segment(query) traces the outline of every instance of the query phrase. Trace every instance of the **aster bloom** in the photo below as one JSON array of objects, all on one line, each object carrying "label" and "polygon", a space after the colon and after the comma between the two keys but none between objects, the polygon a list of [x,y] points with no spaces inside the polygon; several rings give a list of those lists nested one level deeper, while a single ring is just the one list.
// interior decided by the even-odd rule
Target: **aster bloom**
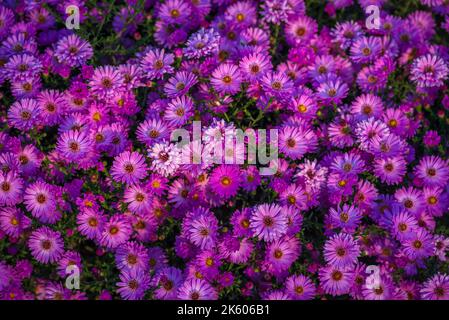
[{"label": "aster bloom", "polygon": [[224,93],[235,94],[240,88],[241,81],[241,76],[238,67],[232,64],[222,64],[214,70],[212,74],[211,83],[215,90],[220,93]]},{"label": "aster bloom", "polygon": [[133,270],[131,269],[146,271],[148,268],[148,259],[149,261],[148,251],[142,244],[135,242],[131,241],[119,246],[116,250],[115,256],[116,262],[117,267],[121,270]]},{"label": "aster bloom", "polygon": [[423,299],[428,300],[449,300],[449,276],[445,274],[437,274],[428,280],[427,280],[420,292]]},{"label": "aster bloom", "polygon": [[68,276],[67,275],[68,268],[72,267],[77,267],[81,274],[82,268],[81,257],[79,253],[74,251],[66,251],[58,262],[58,272],[59,276],[64,277]]},{"label": "aster bloom", "polygon": [[417,83],[418,86],[427,88],[432,87],[437,87],[442,85],[443,81],[447,79],[449,72],[449,68],[443,59],[435,55],[427,54],[428,55],[422,56],[415,60],[412,66],[411,73],[411,80]]},{"label": "aster bloom", "polygon": [[148,146],[151,146],[153,142],[157,142],[169,138],[169,127],[167,123],[160,119],[154,118],[150,118],[141,123],[138,128],[136,134],[137,134],[137,138],[140,142],[144,143]]},{"label": "aster bloom", "polygon": [[144,298],[145,292],[149,287],[150,281],[149,277],[144,271],[136,269],[129,270],[125,270],[120,273],[120,280],[117,284],[118,288],[117,292],[120,294],[123,299],[130,300],[140,300]]},{"label": "aster bloom", "polygon": [[124,78],[117,68],[110,66],[103,66],[96,68],[89,83],[92,93],[97,95],[101,98],[110,98],[117,92],[124,88]]},{"label": "aster bloom", "polygon": [[6,207],[0,209],[0,228],[3,232],[12,237],[17,238],[22,234],[24,230],[28,229],[31,225],[31,220],[25,215],[24,215],[22,211],[16,208],[12,207]]},{"label": "aster bloom", "polygon": [[40,119],[40,109],[39,105],[36,100],[32,99],[25,98],[15,102],[10,108],[8,112],[8,123],[13,127],[15,127],[21,130],[28,130],[32,129],[35,125],[39,123]]},{"label": "aster bloom", "polygon": [[155,291],[155,295],[158,299],[169,300],[176,300],[179,287],[183,284],[184,277],[180,269],[172,267],[166,267],[159,271],[157,275],[157,280],[154,282],[158,283],[158,287]]},{"label": "aster bloom", "polygon": [[204,280],[200,279],[187,279],[179,288],[177,298],[183,300],[213,300],[217,299],[217,294],[215,290],[211,287],[209,283]]},{"label": "aster bloom", "polygon": [[28,242],[28,246],[34,258],[41,263],[45,264],[57,262],[62,255],[64,251],[64,244],[62,239],[60,233],[53,230],[47,227],[41,227],[32,232],[29,238]]},{"label": "aster bloom", "polygon": [[42,90],[37,96],[37,101],[39,106],[40,116],[44,124],[49,125],[56,125],[61,121],[62,117],[66,110],[67,106],[64,97],[63,93],[55,90]]},{"label": "aster bloom", "polygon": [[117,214],[111,217],[108,222],[105,223],[103,230],[101,234],[101,243],[108,248],[112,248],[113,249],[126,242],[130,237],[132,233],[132,229],[130,224],[127,218],[121,215]]},{"label": "aster bloom", "polygon": [[271,69],[271,63],[267,56],[261,53],[252,53],[243,57],[239,64],[239,67],[241,71],[242,76],[246,79],[252,81],[260,79],[265,73]]},{"label": "aster bloom", "polygon": [[182,229],[188,239],[194,244],[202,249],[208,249],[212,248],[215,244],[217,236],[218,222],[214,215],[207,209],[200,207],[193,211],[189,212],[184,219]]},{"label": "aster bloom", "polygon": [[298,238],[292,237],[287,236],[279,239],[276,239],[267,246],[266,256],[266,260],[269,265],[268,270],[273,273],[277,274],[288,269],[291,265],[298,257],[300,253],[299,244]]},{"label": "aster bloom", "polygon": [[281,207],[275,204],[264,204],[258,206],[254,209],[250,219],[250,224],[255,236],[256,236],[265,241],[270,242],[280,237],[286,233],[288,220]]},{"label": "aster bloom", "polygon": [[345,232],[352,233],[357,227],[360,224],[362,217],[360,210],[356,207],[345,204],[343,206],[336,209],[330,207],[329,216],[331,225],[335,228],[341,228]]},{"label": "aster bloom", "polygon": [[279,135],[279,140],[280,150],[287,156],[293,159],[301,159],[305,153],[309,152],[311,145],[315,143],[313,133],[309,130],[305,131],[300,128],[287,126],[283,128]]},{"label": "aster bloom", "polygon": [[419,229],[404,241],[404,253],[411,259],[424,258],[433,255],[434,251],[434,243],[432,235],[423,229]]},{"label": "aster bloom", "polygon": [[193,102],[191,98],[187,96],[181,96],[183,97],[178,97],[172,100],[168,105],[164,115],[164,120],[168,122],[171,126],[175,127],[184,125],[193,114]]},{"label": "aster bloom", "polygon": [[214,169],[211,174],[209,181],[210,186],[212,187],[214,192],[220,197],[227,199],[231,197],[236,195],[239,188],[241,182],[240,171],[238,167],[234,165],[221,165]]},{"label": "aster bloom", "polygon": [[174,69],[170,66],[174,62],[174,58],[173,54],[166,54],[164,49],[160,50],[157,49],[153,50],[149,50],[143,58],[140,63],[141,68],[144,76],[151,80],[158,79],[162,78],[163,75],[167,73],[172,73]]},{"label": "aster bloom", "polygon": [[448,183],[449,179],[449,166],[447,162],[436,156],[424,156],[418,165],[415,169],[416,174],[419,178],[423,180],[423,184],[430,187],[435,186],[442,187]]},{"label": "aster bloom", "polygon": [[173,98],[183,96],[188,93],[191,88],[198,82],[196,75],[190,72],[181,71],[176,73],[174,77],[170,78],[165,85],[165,91],[168,97],[172,97]]},{"label": "aster bloom", "polygon": [[54,198],[55,192],[54,187],[46,183],[38,181],[28,187],[25,191],[24,202],[28,211],[31,211],[32,215],[37,218],[42,222],[47,223],[54,223],[61,218],[61,213],[57,209],[57,205],[55,197]]},{"label": "aster bloom", "polygon": [[325,293],[330,294],[335,296],[340,295],[347,294],[352,286],[354,278],[354,274],[351,269],[346,270],[342,270],[332,266],[327,266],[320,269],[319,273],[319,277],[320,281]]},{"label": "aster bloom", "polygon": [[92,151],[92,142],[87,134],[83,131],[74,130],[70,130],[65,132],[58,138],[57,147],[58,152],[66,159],[71,162],[78,161],[86,157],[88,153]]},{"label": "aster bloom", "polygon": [[23,185],[23,181],[20,177],[15,176],[13,172],[10,172],[6,174],[0,174],[0,204],[5,205],[14,205],[21,201],[22,195]]},{"label": "aster bloom", "polygon": [[79,214],[77,215],[77,219],[78,229],[81,234],[85,236],[89,239],[99,239],[104,228],[105,222],[106,224],[107,219],[101,211],[100,212],[90,208],[84,210]]},{"label": "aster bloom", "polygon": [[308,43],[310,40],[316,33],[318,29],[318,26],[315,20],[307,16],[303,15],[304,16],[299,16],[294,20],[289,20],[286,27],[286,38],[288,42],[292,45],[300,45]]},{"label": "aster bloom", "polygon": [[400,156],[396,156],[398,157],[394,157],[383,159],[375,159],[375,166],[374,171],[381,180],[389,185],[393,185],[402,182],[403,179],[406,172],[406,163],[404,158]]},{"label": "aster bloom", "polygon": [[169,176],[173,174],[179,167],[180,163],[180,151],[176,145],[164,143],[156,143],[149,150],[149,157],[152,159],[151,168],[160,174],[164,176]]},{"label": "aster bloom", "polygon": [[331,81],[333,80],[324,82],[318,87],[317,92],[318,97],[325,103],[330,104],[334,103],[337,104],[341,103],[342,99],[346,98],[348,91],[348,86],[344,83],[339,80]]},{"label": "aster bloom", "polygon": [[111,168],[111,174],[115,181],[124,183],[129,184],[134,184],[145,177],[147,173],[147,168],[144,157],[137,152],[133,152],[125,151],[119,155],[114,158],[114,162]]},{"label": "aster bloom", "polygon": [[32,78],[36,77],[42,69],[42,64],[40,60],[33,56],[29,54],[18,54],[10,58],[8,62],[4,65],[6,75],[10,80],[15,81],[25,80],[28,78]]},{"label": "aster bloom", "polygon": [[311,300],[315,297],[316,291],[315,284],[311,281],[309,277],[302,275],[293,275],[288,277],[285,283],[286,293],[296,300]]},{"label": "aster bloom", "polygon": [[78,67],[84,65],[93,55],[93,50],[90,44],[76,35],[72,34],[60,39],[56,45],[55,51],[54,53],[59,63],[66,64],[72,67]]},{"label": "aster bloom", "polygon": [[201,28],[200,30],[190,36],[186,44],[186,48],[184,50],[184,54],[189,58],[193,59],[204,58],[210,55],[218,54],[220,40],[220,36],[218,32],[211,28],[207,29]]},{"label": "aster bloom", "polygon": [[357,262],[357,258],[360,254],[360,248],[356,241],[352,236],[348,234],[341,233],[330,238],[326,243],[324,247],[324,256],[328,264],[340,269],[346,269],[351,267]]}]

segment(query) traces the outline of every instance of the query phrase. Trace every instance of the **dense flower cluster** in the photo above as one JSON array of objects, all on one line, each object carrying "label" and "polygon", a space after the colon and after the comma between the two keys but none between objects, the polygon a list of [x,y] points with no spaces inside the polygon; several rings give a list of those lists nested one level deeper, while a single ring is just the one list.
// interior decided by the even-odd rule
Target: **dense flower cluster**
[{"label": "dense flower cluster", "polygon": [[[298,0],[206,0],[126,1],[121,5],[81,0],[4,1],[0,6],[0,299],[302,299],[449,299],[449,179],[448,146],[449,6],[446,1],[411,0],[403,7],[401,1],[357,0],[310,1]],[[245,146],[224,150],[217,161],[216,151],[236,129],[278,129],[279,157],[272,162],[274,175],[260,174],[261,163],[249,163]],[[194,120],[201,121],[202,141],[190,141],[182,150],[170,137],[177,128],[192,132]],[[380,9],[380,28],[367,29],[364,8],[376,4]],[[79,7],[80,30],[69,30],[64,26],[69,4]],[[66,279],[75,265],[80,273],[80,289],[66,287]],[[186,160],[184,150],[197,151],[200,162]]]}]

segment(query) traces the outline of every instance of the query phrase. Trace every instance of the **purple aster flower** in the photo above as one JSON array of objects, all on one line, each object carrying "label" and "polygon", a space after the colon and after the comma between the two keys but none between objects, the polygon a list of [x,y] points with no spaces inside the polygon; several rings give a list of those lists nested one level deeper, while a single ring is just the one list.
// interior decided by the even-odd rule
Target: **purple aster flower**
[{"label": "purple aster flower", "polygon": [[109,220],[109,221],[104,224],[103,230],[101,234],[101,238],[100,243],[108,248],[115,249],[120,245],[126,242],[130,237],[132,233],[132,227],[130,223],[127,218],[119,214],[114,214]]},{"label": "purple aster flower", "polygon": [[64,244],[62,239],[60,233],[53,230],[47,227],[40,227],[32,232],[29,238],[28,242],[28,246],[34,258],[41,263],[45,264],[57,262],[64,253]]},{"label": "purple aster flower", "polygon": [[66,251],[59,261],[58,262],[58,272],[59,276],[64,278],[67,277],[67,268],[69,267],[76,266],[80,272],[80,274],[82,270],[81,257],[79,253],[74,251]]},{"label": "purple aster flower", "polygon": [[239,188],[241,182],[240,171],[238,166],[234,165],[222,165],[215,168],[212,172],[210,176],[209,183],[215,193],[220,197],[224,199],[228,199],[236,195]]},{"label": "purple aster flower", "polygon": [[265,241],[270,242],[283,236],[287,231],[287,225],[288,221],[286,216],[284,212],[280,206],[276,204],[263,204],[254,208],[250,221],[251,228],[256,236]]},{"label": "purple aster flower", "polygon": [[435,275],[431,278],[426,281],[423,286],[420,292],[423,299],[426,300],[449,300],[449,275],[439,273]]},{"label": "purple aster flower", "polygon": [[182,96],[174,99],[169,102],[166,111],[165,109],[164,120],[168,122],[171,126],[175,127],[184,125],[189,119],[189,118],[193,116],[193,102],[191,98],[187,96]]},{"label": "purple aster flower", "polygon": [[19,54],[11,57],[8,62],[4,66],[4,71],[9,80],[16,81],[22,81],[31,78],[37,77],[41,71],[43,66],[40,60],[33,56],[28,54]]},{"label": "purple aster flower", "polygon": [[286,37],[288,43],[293,46],[307,44],[316,34],[318,30],[318,26],[315,20],[305,15],[301,15],[303,16],[298,16],[294,19],[288,21],[285,29]]},{"label": "purple aster flower", "polygon": [[120,91],[124,89],[124,78],[117,68],[112,66],[101,66],[96,68],[92,77],[89,83],[92,93],[97,95],[101,98],[110,98]]},{"label": "purple aster flower", "polygon": [[32,184],[25,190],[24,199],[24,203],[28,211],[31,211],[32,215],[37,218],[44,223],[54,223],[61,218],[61,214],[56,207],[57,205],[55,197],[56,193],[52,185],[50,185],[42,181],[39,181]]},{"label": "purple aster flower", "polygon": [[322,267],[319,271],[319,277],[321,285],[325,293],[333,295],[341,295],[349,293],[354,280],[354,275],[353,271],[349,269],[345,270],[340,269],[333,266]]},{"label": "purple aster flower", "polygon": [[360,248],[356,241],[352,236],[348,234],[341,233],[331,237],[324,245],[324,256],[327,263],[337,268],[342,269],[346,269],[353,266],[357,261],[357,259],[360,254]]},{"label": "purple aster flower", "polygon": [[164,176],[169,176],[175,173],[178,168],[180,164],[180,151],[176,145],[163,142],[154,144],[149,150],[149,156],[152,160],[151,167],[154,170],[158,173]]},{"label": "purple aster flower", "polygon": [[72,34],[60,39],[56,45],[54,53],[59,63],[65,64],[71,67],[79,67],[86,64],[87,60],[93,57],[93,50],[90,44],[75,34]]},{"label": "purple aster flower", "polygon": [[169,138],[170,136],[169,127],[167,123],[160,119],[155,118],[151,118],[146,120],[140,124],[136,132],[137,138],[140,142],[144,143],[148,146],[151,146],[154,142],[158,142]]},{"label": "purple aster flower", "polygon": [[118,269],[122,270],[129,270],[134,269],[138,270],[147,271],[148,267],[149,267],[148,262],[149,258],[148,251],[143,244],[131,241],[126,243],[119,246],[116,250],[115,254],[115,258]]},{"label": "purple aster flower", "polygon": [[21,201],[22,197],[23,181],[20,177],[15,176],[13,172],[10,172],[6,174],[0,174],[0,205],[14,205]]},{"label": "purple aster flower", "polygon": [[418,178],[422,179],[423,185],[431,187],[435,186],[438,187],[444,187],[449,180],[449,167],[448,162],[436,156],[424,156],[419,163],[415,168],[415,173]]},{"label": "purple aster flower", "polygon": [[215,300],[218,296],[214,288],[212,288],[210,284],[204,280],[192,278],[187,280],[182,284],[178,290],[178,294],[177,295],[178,299],[185,300]]},{"label": "purple aster flower", "polygon": [[226,64],[221,64],[214,70],[212,74],[211,83],[215,90],[220,93],[225,93],[234,94],[240,90],[241,78],[240,72],[237,66],[228,63]]},{"label": "purple aster flower", "polygon": [[83,131],[74,130],[70,130],[63,133],[58,139],[57,146],[57,150],[67,161],[71,162],[75,162],[80,160],[86,157],[92,150],[92,142],[87,134]]},{"label": "purple aster flower", "polygon": [[424,258],[434,255],[434,241],[432,235],[423,229],[418,229],[409,237],[404,241],[404,254],[411,259],[415,259]]},{"label": "purple aster flower", "polygon": [[166,267],[159,271],[154,282],[158,284],[154,294],[157,299],[168,300],[176,300],[178,292],[179,287],[183,284],[184,280],[183,274],[181,270],[173,267]]},{"label": "purple aster flower", "polygon": [[54,90],[43,90],[38,94],[36,98],[39,106],[40,116],[44,125],[50,125],[50,126],[58,124],[62,119],[67,107],[66,102],[64,98],[64,94],[58,91]]},{"label": "purple aster flower", "polygon": [[8,112],[8,121],[9,125],[18,129],[26,131],[31,129],[39,123],[41,112],[39,105],[36,100],[32,99],[25,98],[20,100],[13,103]]},{"label": "purple aster flower", "polygon": [[406,172],[406,163],[404,158],[400,156],[392,157],[383,159],[381,158],[375,159],[374,169],[374,173],[379,177],[381,181],[389,185],[397,184],[403,181],[404,176]]},{"label": "purple aster flower", "polygon": [[123,299],[128,300],[140,300],[144,298],[145,292],[149,287],[150,283],[149,277],[146,272],[139,269],[131,269],[129,270],[123,270],[119,276],[120,280],[117,284],[118,288],[117,291]]},{"label": "purple aster flower", "polygon": [[351,233],[355,231],[355,230],[359,225],[361,221],[362,217],[360,210],[356,207],[345,204],[342,206],[340,206],[335,209],[330,207],[329,214],[329,222],[333,228],[341,228],[343,232]]},{"label": "purple aster flower", "polygon": [[0,209],[0,229],[5,233],[11,237],[18,238],[22,234],[24,230],[28,229],[31,225],[31,219],[24,215],[22,211],[16,208],[12,207],[5,207]]},{"label": "purple aster flower", "polygon": [[440,87],[447,78],[449,73],[449,69],[447,65],[442,58],[435,55],[427,54],[429,55],[422,56],[413,62],[411,73],[411,80],[417,83],[418,87],[422,87],[426,88],[433,87]]},{"label": "purple aster flower", "polygon": [[279,274],[287,270],[298,257],[300,253],[299,242],[297,238],[293,237],[286,236],[281,238],[277,239],[270,243],[269,243],[267,247],[265,260],[268,264],[268,271],[274,274]]},{"label": "purple aster flower", "polygon": [[182,228],[182,233],[194,244],[202,249],[209,249],[213,247],[216,242],[218,226],[218,222],[215,216],[207,209],[200,207],[192,211],[187,213],[187,214],[183,221]]},{"label": "purple aster flower", "polygon": [[311,300],[315,297],[316,291],[315,284],[307,276],[301,275],[292,275],[286,279],[285,283],[286,293],[296,300]]},{"label": "purple aster flower", "polygon": [[162,78],[164,74],[168,73],[168,74],[172,73],[174,69],[171,65],[174,61],[174,54],[166,54],[164,49],[160,50],[156,49],[154,50],[149,50],[146,54],[142,59],[140,63],[141,68],[143,73],[148,79],[153,80]]},{"label": "purple aster flower", "polygon": [[148,168],[145,163],[145,160],[143,156],[137,152],[133,152],[125,151],[119,155],[114,158],[113,164],[111,168],[111,174],[114,180],[118,182],[129,184],[134,184],[146,177]]},{"label": "purple aster flower", "polygon": [[184,49],[184,53],[188,58],[195,59],[204,58],[210,55],[214,55],[218,53],[220,40],[220,36],[218,32],[211,28],[207,29],[201,28],[200,30],[190,36],[186,44],[186,48]]},{"label": "purple aster flower", "polygon": [[168,80],[164,87],[164,90],[168,97],[173,98],[180,97],[186,95],[189,91],[198,81],[196,75],[191,72],[181,71],[174,74],[176,75]]}]

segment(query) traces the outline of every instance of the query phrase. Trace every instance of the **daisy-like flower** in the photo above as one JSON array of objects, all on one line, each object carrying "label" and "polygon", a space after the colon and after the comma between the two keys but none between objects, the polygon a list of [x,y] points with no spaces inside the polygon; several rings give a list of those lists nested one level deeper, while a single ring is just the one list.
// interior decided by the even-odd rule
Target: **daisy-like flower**
[{"label": "daisy-like flower", "polygon": [[209,183],[215,193],[220,197],[224,199],[228,199],[236,195],[238,190],[241,183],[241,179],[239,167],[235,165],[222,165],[217,167],[213,170],[209,179]]},{"label": "daisy-like flower", "polygon": [[32,55],[28,54],[19,54],[11,57],[8,62],[4,66],[4,71],[8,79],[12,81],[22,81],[32,78],[37,77],[42,70],[42,62]]},{"label": "daisy-like flower", "polygon": [[168,80],[164,87],[164,90],[168,97],[172,98],[179,97],[186,95],[189,91],[198,81],[197,77],[194,73],[185,71],[181,71],[176,73],[173,77]]},{"label": "daisy-like flower", "polygon": [[285,31],[287,40],[289,44],[293,46],[300,45],[305,45],[310,41],[313,36],[315,36],[318,30],[318,25],[315,20],[305,15],[302,15],[293,20],[288,21]]},{"label": "daisy-like flower", "polygon": [[421,190],[416,189],[412,187],[407,188],[403,187],[395,192],[395,199],[402,205],[404,209],[414,214],[416,214],[422,210],[424,206],[424,200],[423,195]]},{"label": "daisy-like flower", "polygon": [[324,256],[328,264],[340,269],[346,269],[353,266],[357,261],[357,259],[360,254],[360,248],[356,240],[352,236],[348,234],[340,233],[332,237],[325,243],[324,250]]},{"label": "daisy-like flower", "polygon": [[380,53],[382,49],[380,39],[379,37],[362,37],[353,42],[350,51],[352,60],[357,63],[368,63],[374,61]]},{"label": "daisy-like flower", "polygon": [[6,207],[4,208],[0,208],[0,229],[10,237],[18,238],[26,228],[27,230],[31,225],[31,219],[24,215],[22,211],[14,207]]},{"label": "daisy-like flower", "polygon": [[218,296],[216,292],[207,281],[200,279],[192,278],[187,280],[182,284],[178,290],[177,298],[183,300],[215,300]]},{"label": "daisy-like flower", "polygon": [[86,64],[87,60],[89,60],[93,55],[93,50],[90,44],[75,34],[71,34],[59,40],[56,46],[54,53],[59,63],[65,64],[71,67],[78,67]]},{"label": "daisy-like flower", "polygon": [[181,270],[173,267],[167,267],[160,270],[156,276],[155,282],[158,288],[156,289],[154,294],[157,299],[168,300],[176,300],[179,287],[183,284],[184,278],[183,274]]},{"label": "daisy-like flower", "polygon": [[145,162],[145,158],[140,154],[136,152],[125,151],[119,155],[114,158],[113,164],[111,168],[111,175],[115,181],[127,184],[133,184],[137,183],[141,180],[146,177],[148,168]]},{"label": "daisy-like flower", "polygon": [[168,122],[172,127],[180,126],[184,125],[189,119],[189,118],[193,116],[193,102],[191,98],[187,96],[181,96],[183,97],[178,97],[172,100],[168,105],[164,115],[164,120]]},{"label": "daisy-like flower", "polygon": [[449,68],[445,61],[437,55],[428,54],[420,57],[414,61],[411,70],[411,80],[415,82],[419,87],[427,88],[436,87],[442,86],[444,82],[447,78],[449,74]]},{"label": "daisy-like flower", "polygon": [[392,157],[383,159],[381,158],[375,159],[374,170],[375,174],[379,177],[381,181],[387,183],[388,185],[392,185],[400,183],[403,179],[406,172],[406,163],[403,157],[398,156],[396,157]]},{"label": "daisy-like flower", "polygon": [[92,142],[87,134],[83,131],[73,130],[64,132],[58,139],[57,146],[57,151],[68,161],[72,162],[76,162],[86,157],[88,153],[92,151]]},{"label": "daisy-like flower", "polygon": [[63,93],[55,90],[42,90],[37,96],[37,101],[39,106],[40,116],[42,120],[43,124],[52,126],[58,124],[62,119],[67,107],[66,101]]},{"label": "daisy-like flower", "polygon": [[61,218],[61,214],[56,208],[55,190],[54,190],[53,186],[41,181],[38,181],[29,186],[25,191],[24,199],[24,203],[28,211],[31,211],[32,215],[37,218],[42,222],[47,223],[54,223]]},{"label": "daisy-like flower", "polygon": [[424,156],[416,167],[415,172],[418,178],[422,179],[424,186],[433,187],[444,187],[449,180],[449,166],[448,162],[444,160],[437,156]]},{"label": "daisy-like flower", "polygon": [[240,72],[237,66],[232,64],[226,63],[220,65],[214,70],[212,74],[211,83],[215,90],[220,93],[225,93],[234,94],[240,90],[240,85],[242,81],[241,78]]},{"label": "daisy-like flower", "polygon": [[149,192],[148,188],[143,187],[135,184],[128,187],[125,191],[123,198],[124,202],[128,203],[128,209],[136,213],[145,213],[150,211],[152,205],[153,195]]},{"label": "daisy-like flower", "polygon": [[89,83],[92,93],[99,96],[101,98],[105,98],[107,99],[112,97],[119,92],[124,89],[125,85],[123,76],[118,69],[112,66],[100,66],[94,70],[94,73]]},{"label": "daisy-like flower", "polygon": [[316,143],[316,137],[311,130],[306,131],[301,128],[297,127],[292,127],[288,126],[283,128],[279,135],[279,140],[280,150],[287,156],[293,159],[301,159]]},{"label": "daisy-like flower", "polygon": [[162,78],[164,74],[168,73],[168,74],[172,73],[174,69],[171,65],[174,61],[174,54],[166,54],[164,49],[155,49],[153,50],[149,50],[142,59],[140,63],[141,68],[144,76],[145,77],[151,80],[160,79]]},{"label": "daisy-like flower", "polygon": [[267,72],[260,80],[263,90],[264,88],[264,93],[268,96],[273,96],[281,99],[285,97],[287,93],[291,92],[293,88],[293,81],[283,72]]},{"label": "daisy-like flower", "polygon": [[361,221],[362,215],[360,211],[357,207],[345,204],[340,207],[340,206],[335,209],[330,207],[329,214],[329,221],[333,228],[341,228],[343,232],[351,233],[357,228]]},{"label": "daisy-like flower", "polygon": [[167,123],[162,120],[156,118],[152,118],[146,120],[139,125],[136,132],[137,138],[140,142],[144,143],[148,146],[150,146],[155,142],[161,141],[170,137],[169,127]]},{"label": "daisy-like flower", "polygon": [[285,205],[294,206],[294,207],[299,209],[303,209],[306,207],[307,197],[304,190],[303,189],[300,185],[294,184],[292,184],[289,186],[279,194],[281,204]]},{"label": "daisy-like flower", "polygon": [[371,287],[365,286],[362,292],[363,294],[364,299],[369,300],[390,300],[394,297],[393,292],[395,288],[393,283],[391,279],[387,276],[381,276],[379,277],[379,281],[376,286]]},{"label": "daisy-like flower", "polygon": [[149,287],[150,283],[150,279],[146,272],[139,269],[130,269],[128,270],[123,270],[119,276],[120,280],[117,284],[118,288],[117,291],[123,299],[128,300],[140,300],[144,298],[145,292]]},{"label": "daisy-like flower", "polygon": [[314,283],[307,276],[301,275],[292,275],[286,279],[285,284],[286,289],[286,293],[294,299],[297,300],[312,300],[316,293],[316,288]]},{"label": "daisy-like flower", "polygon": [[392,224],[391,228],[393,233],[400,241],[404,239],[408,238],[413,235],[413,232],[417,231],[418,227],[418,222],[416,218],[411,214],[395,207],[394,207],[391,214],[392,216]]},{"label": "daisy-like flower", "polygon": [[279,239],[276,239],[268,245],[265,259],[268,264],[268,271],[274,274],[280,274],[284,271],[288,270],[291,265],[298,257],[300,253],[299,242],[297,238],[285,236]]},{"label": "daisy-like flower", "polygon": [[334,296],[341,295],[349,293],[354,281],[354,272],[350,269],[345,270],[337,268],[333,266],[324,266],[319,271],[319,277],[321,285],[325,293],[330,294]]},{"label": "daisy-like flower", "polygon": [[154,170],[160,174],[167,177],[173,174],[178,168],[180,164],[180,151],[176,145],[163,142],[154,144],[149,150],[149,156],[152,160],[151,169]]},{"label": "daisy-like flower", "polygon": [[15,127],[20,130],[26,131],[32,129],[35,125],[39,123],[40,119],[41,113],[40,107],[37,101],[33,99],[24,98],[20,100],[13,103],[8,112],[8,122],[10,126]]},{"label": "daisy-like flower", "polygon": [[239,67],[244,78],[250,81],[259,80],[269,69],[270,71],[272,67],[271,63],[266,54],[256,52],[245,56],[240,60]]},{"label": "daisy-like flower", "polygon": [[257,20],[257,15],[256,6],[252,2],[248,1],[240,1],[233,4],[228,7],[225,13],[225,19],[239,30],[242,30],[250,26],[255,24]]},{"label": "daisy-like flower", "polygon": [[435,247],[434,242],[432,235],[425,230],[426,229],[418,229],[405,239],[403,244],[404,248],[404,254],[409,258],[413,260],[433,256]]},{"label": "daisy-like flower", "polygon": [[89,208],[84,210],[77,215],[77,220],[78,230],[81,234],[89,239],[100,239],[100,237],[107,219],[105,215],[101,211],[97,211],[93,209]]},{"label": "daisy-like flower", "polygon": [[370,94],[363,94],[357,98],[353,103],[351,108],[352,114],[356,115],[357,120],[366,120],[371,117],[378,118],[382,115],[383,109],[383,104],[381,99],[377,96]]},{"label": "daisy-like flower", "polygon": [[293,98],[289,104],[289,108],[299,116],[300,118],[309,119],[316,117],[316,113],[318,109],[315,99],[312,95],[306,94],[302,94],[298,96]]},{"label": "daisy-like flower", "polygon": [[317,95],[324,103],[329,104],[340,104],[343,99],[347,96],[349,89],[345,83],[340,80],[332,80],[321,83],[317,90]]},{"label": "daisy-like flower", "polygon": [[58,273],[60,277],[66,277],[67,275],[67,268],[75,266],[82,272],[82,268],[81,257],[79,253],[74,251],[66,251],[59,261],[58,262],[58,268],[57,266]]},{"label": "daisy-like flower", "polygon": [[202,249],[211,249],[215,244],[217,236],[218,222],[215,216],[207,209],[200,207],[193,211],[189,212],[183,220],[182,231],[191,242]]},{"label": "daisy-like flower", "polygon": [[13,172],[10,172],[6,174],[0,174],[0,205],[14,205],[21,201],[22,197],[23,181],[19,176],[15,176]]},{"label": "daisy-like flower", "polygon": [[219,50],[220,36],[218,32],[211,28],[207,29],[201,28],[200,30],[192,34],[189,38],[186,44],[184,51],[185,56],[189,58],[194,59],[204,58],[210,55],[215,55]]},{"label": "daisy-like flower", "polygon": [[119,214],[114,214],[109,220],[109,221],[105,223],[101,236],[101,241],[100,239],[101,244],[111,249],[115,249],[120,245],[126,242],[130,237],[133,231],[131,226],[127,218]]},{"label": "daisy-like flower", "polygon": [[39,262],[44,264],[53,263],[59,260],[64,252],[64,244],[62,239],[60,233],[53,230],[47,227],[40,227],[31,233],[28,242],[28,246],[34,258]]},{"label": "daisy-like flower", "polygon": [[121,270],[128,270],[135,269],[145,271],[147,271],[148,267],[148,259],[149,261],[148,251],[143,244],[131,241],[119,246],[116,250],[115,257],[117,267]]},{"label": "daisy-like flower", "polygon": [[449,275],[438,273],[431,278],[426,281],[423,286],[420,292],[421,296],[424,300],[449,300]]},{"label": "daisy-like flower", "polygon": [[182,24],[186,22],[190,16],[191,12],[191,6],[186,2],[182,0],[168,0],[162,4],[157,12],[158,16],[164,21],[170,23]]},{"label": "daisy-like flower", "polygon": [[276,204],[263,204],[254,208],[253,212],[250,219],[250,224],[253,231],[254,235],[265,241],[270,242],[280,238],[282,236],[287,232],[288,219],[284,212],[280,206]]}]

